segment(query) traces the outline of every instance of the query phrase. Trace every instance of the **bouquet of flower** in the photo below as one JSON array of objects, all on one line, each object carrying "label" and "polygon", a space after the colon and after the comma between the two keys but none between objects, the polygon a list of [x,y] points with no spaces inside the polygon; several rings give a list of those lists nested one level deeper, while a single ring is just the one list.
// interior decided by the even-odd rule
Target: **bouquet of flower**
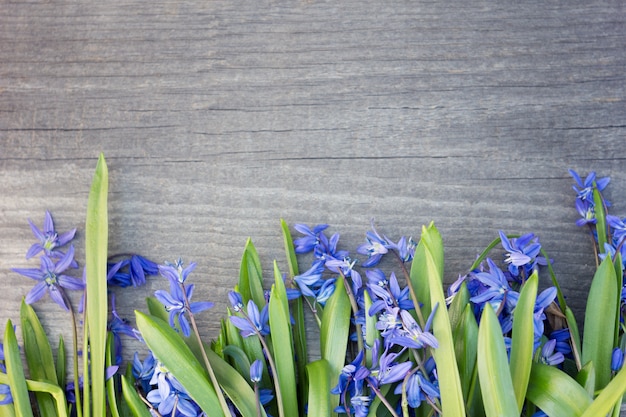
[{"label": "bouquet of flower", "polygon": [[[618,416],[626,388],[624,314],[625,220],[606,213],[610,204],[601,196],[610,179],[589,174],[584,180],[573,170],[575,206],[581,216],[576,225],[587,229],[596,249],[597,267],[589,292],[582,336],[552,269],[552,261],[534,234],[514,235],[501,232],[449,288],[443,286],[443,241],[434,224],[422,227],[420,239],[392,239],[372,228],[352,254],[339,245],[339,234],[327,234],[328,225],[294,224],[295,240],[287,223],[281,221],[288,271],[280,271],[275,261],[272,279],[263,277],[260,259],[251,240],[244,248],[238,281],[229,295],[230,306],[213,341],[202,341],[196,324],[201,312],[214,306],[210,301],[192,301],[194,263],[175,262],[159,265],[138,254],[110,257],[107,252],[107,166],[101,155],[94,177],[88,203],[85,266],[81,278],[71,242],[76,230],[58,234],[47,211],[42,229],[29,220],[36,241],[27,252],[26,259],[39,257],[40,267],[13,270],[37,282],[22,303],[19,324],[22,346],[18,345],[15,326],[9,320],[5,326],[0,368],[0,416],[202,416],[289,417],[298,416],[489,417],[512,416]],[[73,326],[72,355],[67,356],[62,337],[54,352],[32,304],[47,295],[70,314]],[[159,274],[168,285],[147,299],[146,309],[136,312],[135,327],[117,314],[113,287],[138,287]],[[148,353],[125,364],[121,341],[129,336],[146,343]],[[65,293],[70,289],[85,293],[76,307]],[[306,259],[312,265],[302,273],[298,265]],[[539,285],[540,274],[549,285]],[[383,258],[388,270],[379,269]]]}]

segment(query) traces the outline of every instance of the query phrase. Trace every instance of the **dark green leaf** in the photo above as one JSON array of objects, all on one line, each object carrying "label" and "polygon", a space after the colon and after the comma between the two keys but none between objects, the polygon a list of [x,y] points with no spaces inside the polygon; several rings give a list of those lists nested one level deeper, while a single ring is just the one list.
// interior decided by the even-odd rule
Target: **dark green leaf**
[{"label": "dark green leaf", "polygon": [[4,344],[5,364],[10,388],[17,417],[33,417],[29,395],[18,345],[13,326],[11,320],[7,320],[3,340]]}]

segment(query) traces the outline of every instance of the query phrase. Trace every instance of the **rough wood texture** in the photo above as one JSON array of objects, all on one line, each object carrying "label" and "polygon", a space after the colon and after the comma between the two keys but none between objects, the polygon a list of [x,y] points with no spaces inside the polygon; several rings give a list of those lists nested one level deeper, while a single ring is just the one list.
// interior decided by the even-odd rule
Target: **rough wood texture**
[{"label": "rough wood texture", "polygon": [[[580,318],[594,266],[589,238],[573,224],[577,217],[567,168],[613,177],[608,194],[615,214],[626,215],[625,124],[626,13],[623,2],[555,1],[501,2],[349,1],[80,1],[16,2],[0,0],[0,276],[3,293],[0,319],[17,318],[19,301],[33,283],[8,269],[37,265],[23,258],[33,239],[25,219],[41,224],[45,208],[52,211],[60,231],[79,226],[77,257],[82,259],[84,213],[91,178],[99,152],[104,151],[110,168],[110,252],[139,252],[160,262],[181,257],[198,262],[196,297],[212,299],[217,307],[202,316],[202,333],[212,338],[227,304],[226,293],[237,280],[240,254],[249,235],[256,244],[268,277],[274,257],[285,267],[278,221],[332,224],[332,231],[341,233],[344,247],[354,249],[362,240],[372,217],[387,236],[419,235],[421,225],[435,220],[446,244],[446,281],[451,282],[502,229],[510,233],[535,231],[554,260],[554,268],[576,313]],[[156,277],[143,289],[118,292],[119,314],[128,317],[153,290],[166,286]],[[67,316],[46,300],[35,305],[52,334],[69,334]]]}]

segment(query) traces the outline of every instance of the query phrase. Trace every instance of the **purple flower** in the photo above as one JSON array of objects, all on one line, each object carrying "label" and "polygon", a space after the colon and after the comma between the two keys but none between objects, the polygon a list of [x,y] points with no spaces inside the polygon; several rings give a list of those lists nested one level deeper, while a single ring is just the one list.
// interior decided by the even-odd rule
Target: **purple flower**
[{"label": "purple flower", "polygon": [[[38,228],[29,218],[28,222],[34,235],[39,241],[31,246],[27,252],[26,259],[28,259],[38,254],[43,251],[45,255],[56,260],[62,258],[65,254],[55,249],[65,245],[71,241],[74,237],[76,232],[75,228],[60,235],[54,230],[54,224],[50,212],[46,210],[45,214],[43,231]],[[69,266],[76,267],[78,266],[75,262]]]},{"label": "purple flower", "polygon": [[82,290],[84,286],[83,282],[75,278],[62,274],[73,263],[74,247],[71,245],[68,251],[56,264],[48,255],[41,255],[41,265],[39,269],[31,268],[12,268],[13,271],[32,279],[39,281],[29,292],[26,296],[25,302],[31,304],[39,300],[48,292],[52,300],[69,312],[69,307],[66,302],[66,298],[63,292],[63,288],[71,290]]},{"label": "purple flower", "polygon": [[164,277],[169,279],[170,281],[175,282],[181,284],[185,282],[188,276],[196,267],[196,263],[192,262],[185,268],[183,268],[183,262],[180,257],[174,264],[168,262],[164,265],[159,265],[158,268],[159,273]]},{"label": "purple flower", "polygon": [[315,249],[315,248],[320,242],[320,236],[325,229],[328,228],[328,224],[321,224],[317,225],[311,230],[307,225],[303,224],[296,224],[294,227],[297,231],[303,234],[305,236],[294,240],[295,252],[299,254],[307,253]]},{"label": "purple flower", "polygon": [[169,314],[169,322],[170,326],[175,327],[175,317],[178,317],[180,328],[185,337],[190,336],[190,330],[189,323],[185,315],[186,311],[192,314],[196,314],[212,307],[213,303],[207,301],[203,302],[197,302],[189,303],[193,294],[194,285],[192,284],[186,287],[176,282],[170,281],[170,293],[163,290],[159,290],[155,292],[155,296],[165,307]]},{"label": "purple flower", "polygon": [[584,181],[581,178],[574,170],[570,169],[569,172],[576,182],[576,184],[572,187],[577,194],[577,198],[581,200],[585,200],[590,201],[593,205],[593,187],[595,182],[598,191],[602,191],[606,187],[610,181],[610,177],[606,177],[596,180],[596,173],[592,171],[587,176]]},{"label": "purple flower", "polygon": [[245,313],[241,310],[245,317],[231,316],[229,318],[234,325],[239,329],[242,337],[248,337],[255,334],[268,335],[270,331],[268,322],[269,318],[268,305],[266,304],[260,312],[253,300],[249,300],[247,304],[247,308]]}]

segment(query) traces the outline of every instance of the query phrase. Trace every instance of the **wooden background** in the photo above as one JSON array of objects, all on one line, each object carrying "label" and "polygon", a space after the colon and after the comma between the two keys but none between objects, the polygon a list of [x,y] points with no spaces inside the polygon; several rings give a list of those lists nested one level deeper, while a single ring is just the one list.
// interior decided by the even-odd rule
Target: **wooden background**
[{"label": "wooden background", "polygon": [[[215,309],[201,315],[203,335],[213,337],[227,305],[227,293],[238,277],[239,258],[248,236],[254,240],[269,278],[273,258],[286,270],[278,221],[331,224],[331,231],[341,233],[341,248],[355,250],[374,218],[380,231],[396,239],[403,234],[419,237],[420,227],[434,219],[446,244],[446,282],[454,281],[501,229],[509,233],[536,232],[550,255],[565,293],[580,320],[595,263],[588,235],[574,225],[577,216],[568,168],[613,178],[607,193],[614,214],[626,216],[625,123],[626,13],[624,1],[460,1],[456,2],[344,0],[340,1],[138,1],[0,1],[0,319],[18,319],[18,304],[34,282],[11,271],[11,267],[37,267],[37,261],[23,258],[33,239],[26,218],[42,226],[44,209],[52,210],[59,231],[78,226],[77,257],[83,259],[85,209],[91,179],[99,152],[105,153],[110,171],[110,253],[138,252],[159,262],[179,258],[197,262],[195,298],[215,301]],[[152,278],[147,287],[117,291],[120,315],[130,318],[154,290],[167,288],[164,278]],[[51,335],[69,334],[68,316],[46,298],[35,305]]]}]

